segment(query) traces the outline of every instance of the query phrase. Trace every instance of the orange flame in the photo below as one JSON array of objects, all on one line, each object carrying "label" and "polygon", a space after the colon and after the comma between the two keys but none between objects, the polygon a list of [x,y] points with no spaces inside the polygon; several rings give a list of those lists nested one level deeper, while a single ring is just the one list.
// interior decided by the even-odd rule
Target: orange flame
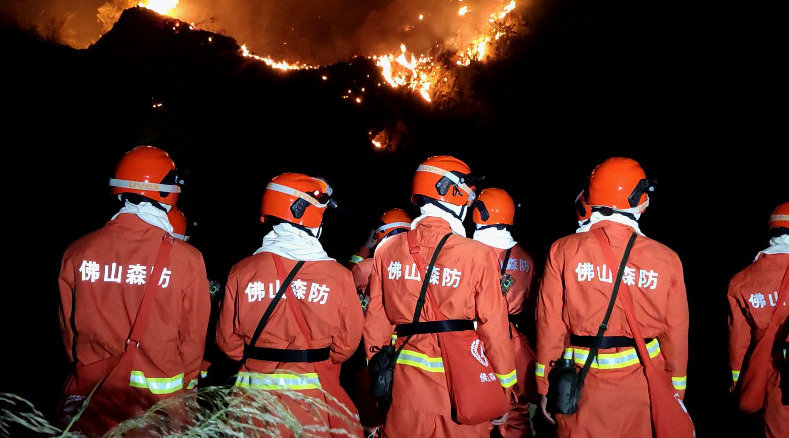
[{"label": "orange flame", "polygon": [[150,9],[158,13],[163,15],[167,15],[175,9],[177,5],[179,0],[146,0],[139,3],[138,2],[138,6]]}]

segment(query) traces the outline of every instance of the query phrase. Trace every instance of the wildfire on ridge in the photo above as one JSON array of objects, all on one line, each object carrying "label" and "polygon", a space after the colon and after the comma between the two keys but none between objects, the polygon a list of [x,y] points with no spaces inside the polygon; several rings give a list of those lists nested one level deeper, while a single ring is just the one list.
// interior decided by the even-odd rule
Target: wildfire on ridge
[{"label": "wildfire on ridge", "polygon": [[138,3],[138,6],[150,9],[158,13],[163,15],[167,15],[175,9],[177,5],[179,0],[145,0]]}]

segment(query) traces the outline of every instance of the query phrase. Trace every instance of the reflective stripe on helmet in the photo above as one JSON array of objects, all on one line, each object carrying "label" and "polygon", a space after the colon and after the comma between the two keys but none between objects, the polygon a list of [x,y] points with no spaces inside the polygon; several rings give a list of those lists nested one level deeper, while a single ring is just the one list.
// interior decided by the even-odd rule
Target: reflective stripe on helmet
[{"label": "reflective stripe on helmet", "polygon": [[283,390],[287,389],[292,390],[321,389],[321,385],[317,373],[295,374],[280,373],[276,374],[267,374],[251,372],[239,372],[234,386],[246,387],[255,389],[278,390]]},{"label": "reflective stripe on helmet", "polygon": [[783,221],[789,221],[789,215],[772,215],[769,220],[770,222]]},{"label": "reflective stripe on helmet", "polygon": [[469,202],[473,201],[476,197],[474,191],[464,183],[460,183],[460,178],[456,175],[452,173],[438,167],[427,165],[422,164],[417,167],[417,172],[427,172],[436,174],[447,178],[451,181],[458,187],[467,193],[469,197]]},{"label": "reflective stripe on helmet", "polygon": [[[270,190],[279,192],[287,194],[293,196],[297,197],[306,201],[312,205],[319,208],[325,208],[330,202],[323,204],[319,202],[313,197],[305,193],[283,185],[275,183],[270,183],[266,186],[266,190]],[[326,193],[331,196],[331,188],[327,187]]]},{"label": "reflective stripe on helmet", "polygon": [[156,394],[169,394],[177,391],[183,388],[183,380],[184,374],[182,373],[173,377],[165,378],[153,378],[145,376],[142,371],[132,370],[130,376],[130,381],[129,385],[133,387],[147,389]]},{"label": "reflective stripe on helmet", "polygon": [[381,226],[376,229],[376,232],[384,232],[387,230],[398,227],[409,228],[410,230],[410,223],[406,222],[392,222],[394,223],[386,224]]},{"label": "reflective stripe on helmet", "polygon": [[126,188],[140,190],[146,190],[171,193],[181,193],[181,187],[177,185],[173,185],[127,180],[110,178],[109,182],[109,186],[113,187]]}]

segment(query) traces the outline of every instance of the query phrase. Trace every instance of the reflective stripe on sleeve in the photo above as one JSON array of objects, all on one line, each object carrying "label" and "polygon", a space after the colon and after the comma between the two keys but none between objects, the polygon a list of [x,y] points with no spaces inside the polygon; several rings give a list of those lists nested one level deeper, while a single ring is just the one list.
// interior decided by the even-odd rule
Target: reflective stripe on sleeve
[{"label": "reflective stripe on sleeve", "polygon": [[502,387],[507,388],[512,387],[517,381],[516,370],[514,370],[509,373],[504,375],[495,373]]},{"label": "reflective stripe on sleeve", "polygon": [[[596,358],[592,362],[591,367],[601,369],[617,369],[635,365],[640,363],[638,354],[635,348],[630,348],[616,353],[598,353]],[[589,353],[589,349],[571,346],[566,348],[563,357],[567,359],[573,359],[576,364],[583,366]],[[660,352],[660,347],[657,339],[654,339],[646,345],[650,358],[656,357]]]},{"label": "reflective stripe on sleeve", "polygon": [[192,379],[187,386],[187,389],[193,389],[197,386],[198,380],[196,379]]},{"label": "reflective stripe on sleeve", "polygon": [[687,380],[687,376],[682,376],[680,377],[672,377],[672,383],[675,389],[678,390],[685,390],[686,388]]},{"label": "reflective stripe on sleeve", "polygon": [[145,376],[142,371],[132,370],[130,376],[130,386],[133,387],[147,389],[156,394],[169,394],[177,391],[183,389],[183,381],[184,373],[168,378],[154,378]]},{"label": "reflective stripe on sleeve", "polygon": [[740,370],[733,370],[731,371],[733,383],[737,383],[739,379],[740,375]]},{"label": "reflective stripe on sleeve", "polygon": [[545,365],[540,363],[536,363],[535,369],[535,373],[536,377],[544,377],[545,375]]},{"label": "reflective stripe on sleeve", "polygon": [[200,378],[206,378],[207,376],[207,370],[202,370],[200,373]]},{"label": "reflective stripe on sleeve", "polygon": [[443,362],[441,357],[434,358],[418,352],[409,350],[403,349],[398,356],[396,363],[415,367],[431,372],[438,372],[443,373],[444,369]]},{"label": "reflective stripe on sleeve", "polygon": [[274,390],[295,390],[320,389],[321,385],[317,373],[295,374],[280,373],[274,374],[267,374],[251,372],[239,372],[236,379],[235,386],[257,389]]},{"label": "reflective stripe on sleeve", "polygon": [[349,260],[350,263],[357,264],[363,260],[363,259],[361,256],[357,255],[352,255]]}]

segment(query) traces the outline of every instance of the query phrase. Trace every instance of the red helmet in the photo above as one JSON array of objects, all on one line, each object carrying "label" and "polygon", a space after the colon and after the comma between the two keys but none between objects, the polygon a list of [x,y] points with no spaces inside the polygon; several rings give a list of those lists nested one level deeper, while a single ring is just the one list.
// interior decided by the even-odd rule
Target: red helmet
[{"label": "red helmet", "polygon": [[413,179],[412,192],[412,202],[416,203],[415,196],[420,195],[433,199],[446,202],[453,205],[462,206],[470,205],[475,199],[474,187],[469,185],[470,168],[462,161],[450,156],[432,156],[419,165]]},{"label": "red helmet", "polygon": [[513,225],[514,221],[515,206],[513,200],[505,190],[497,188],[485,188],[474,202],[474,209],[472,217],[474,223],[482,225]]},{"label": "red helmet", "polygon": [[781,204],[775,209],[770,217],[769,222],[769,229],[780,228],[785,228],[789,229],[789,201]]},{"label": "red helmet", "polygon": [[272,216],[288,222],[310,228],[318,228],[322,221],[322,217],[326,207],[336,207],[336,202],[331,198],[332,189],[325,180],[298,173],[284,173],[273,178],[266,188],[262,197],[261,216],[261,222],[265,221],[265,216]]},{"label": "red helmet", "polygon": [[647,192],[652,190],[651,182],[647,179],[644,171],[637,161],[628,158],[618,157],[612,157],[599,164],[592,172],[589,183],[587,205],[594,207],[603,206],[627,212],[640,213],[644,211],[650,202]]},{"label": "red helmet", "polygon": [[170,210],[167,214],[168,219],[173,228],[173,236],[179,239],[184,241],[188,241],[190,236],[186,235],[187,224],[187,220],[183,212],[176,206],[172,206]]},{"label": "red helmet", "polygon": [[179,180],[174,162],[164,150],[151,146],[137,146],[125,154],[116,167],[115,174],[109,181],[113,194],[135,193],[164,204],[172,205],[176,204],[181,188],[182,181]]},{"label": "red helmet", "polygon": [[585,200],[584,191],[581,191],[577,197],[576,196],[575,204],[577,220],[581,222],[585,221],[589,219],[591,215],[591,209]]},{"label": "red helmet", "polygon": [[403,210],[399,208],[394,208],[384,213],[381,217],[381,224],[375,231],[375,238],[379,244],[384,237],[396,234],[400,232],[409,230],[412,220],[408,214]]}]

